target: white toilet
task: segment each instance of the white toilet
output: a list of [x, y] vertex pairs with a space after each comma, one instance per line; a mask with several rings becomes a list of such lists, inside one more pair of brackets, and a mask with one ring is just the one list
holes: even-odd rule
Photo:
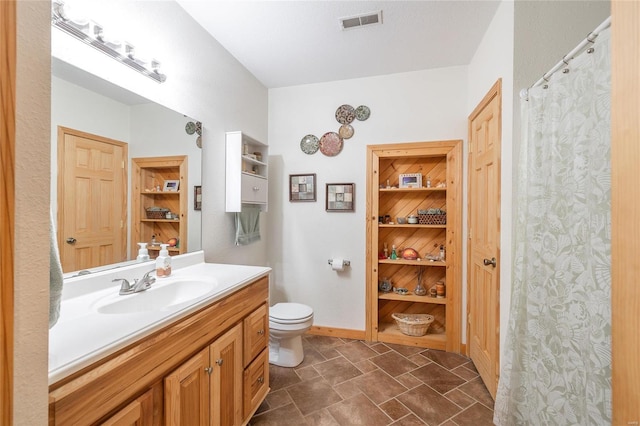
[[298, 303], [277, 303], [269, 309], [269, 363], [279, 366], [286, 367], [294, 367], [298, 365], [303, 361], [304, 357], [302, 342], [302, 334], [311, 328], [313, 321], [313, 309], [306, 305]]

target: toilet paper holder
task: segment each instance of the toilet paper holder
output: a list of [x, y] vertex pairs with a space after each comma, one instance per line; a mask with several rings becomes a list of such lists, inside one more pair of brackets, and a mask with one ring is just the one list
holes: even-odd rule
[[[342, 266], [350, 266], [350, 260], [343, 260], [342, 262]], [[329, 259], [328, 262], [329, 265], [333, 266], [333, 259]]]

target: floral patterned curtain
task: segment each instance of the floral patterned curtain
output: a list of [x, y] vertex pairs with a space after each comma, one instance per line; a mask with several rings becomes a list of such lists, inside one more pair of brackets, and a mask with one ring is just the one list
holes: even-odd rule
[[610, 227], [611, 205], [610, 176], [610, 30], [605, 30], [598, 36], [592, 53], [583, 52], [569, 64], [567, 73], [556, 72], [545, 89], [541, 86], [529, 90], [528, 101], [522, 101], [523, 132], [518, 182], [518, 207], [516, 221], [512, 295], [509, 320], [493, 419], [497, 425], [611, 425], [611, 386]]

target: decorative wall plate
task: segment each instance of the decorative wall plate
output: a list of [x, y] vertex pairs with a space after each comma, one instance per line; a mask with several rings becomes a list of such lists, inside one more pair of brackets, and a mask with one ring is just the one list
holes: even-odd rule
[[308, 134], [302, 138], [300, 144], [301, 150], [305, 153], [310, 155], [316, 153], [320, 146], [318, 138], [314, 135]]
[[329, 156], [335, 156], [340, 153], [343, 147], [343, 139], [335, 132], [327, 132], [321, 137], [320, 142], [320, 150], [324, 155]]
[[196, 131], [196, 125], [195, 123], [190, 121], [191, 122], [187, 122], [185, 126], [185, 130], [188, 135], [193, 135]]
[[348, 139], [352, 137], [354, 133], [354, 127], [349, 124], [344, 124], [339, 128], [338, 135], [344, 139]]
[[339, 107], [336, 111], [335, 116], [337, 121], [341, 124], [348, 124], [352, 122], [355, 118], [355, 109], [350, 105], [345, 104]]
[[370, 115], [370, 110], [367, 106], [363, 105], [361, 105], [357, 107], [355, 111], [355, 115], [356, 119], [360, 121], [364, 121], [368, 119]]

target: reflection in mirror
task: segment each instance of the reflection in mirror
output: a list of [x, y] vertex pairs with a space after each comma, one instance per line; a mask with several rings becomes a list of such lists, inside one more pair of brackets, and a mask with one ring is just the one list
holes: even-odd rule
[[[161, 106], [57, 59], [52, 57], [51, 183], [51, 205], [54, 215], [65, 277], [74, 276], [81, 270], [99, 270], [135, 262], [137, 242], [149, 242], [156, 235], [155, 242], [174, 242], [173, 254], [201, 250], [201, 215], [194, 205], [194, 187], [201, 185], [201, 126], [198, 121]], [[161, 218], [155, 213], [148, 217], [146, 211], [150, 207], [169, 209], [171, 214]], [[141, 174], [133, 161], [134, 157], [152, 165]], [[182, 168], [162, 168], [178, 158], [185, 160]], [[177, 191], [162, 191], [176, 188], [170, 183], [165, 189], [165, 181], [182, 180]], [[106, 230], [106, 240], [99, 240], [98, 232]]]

